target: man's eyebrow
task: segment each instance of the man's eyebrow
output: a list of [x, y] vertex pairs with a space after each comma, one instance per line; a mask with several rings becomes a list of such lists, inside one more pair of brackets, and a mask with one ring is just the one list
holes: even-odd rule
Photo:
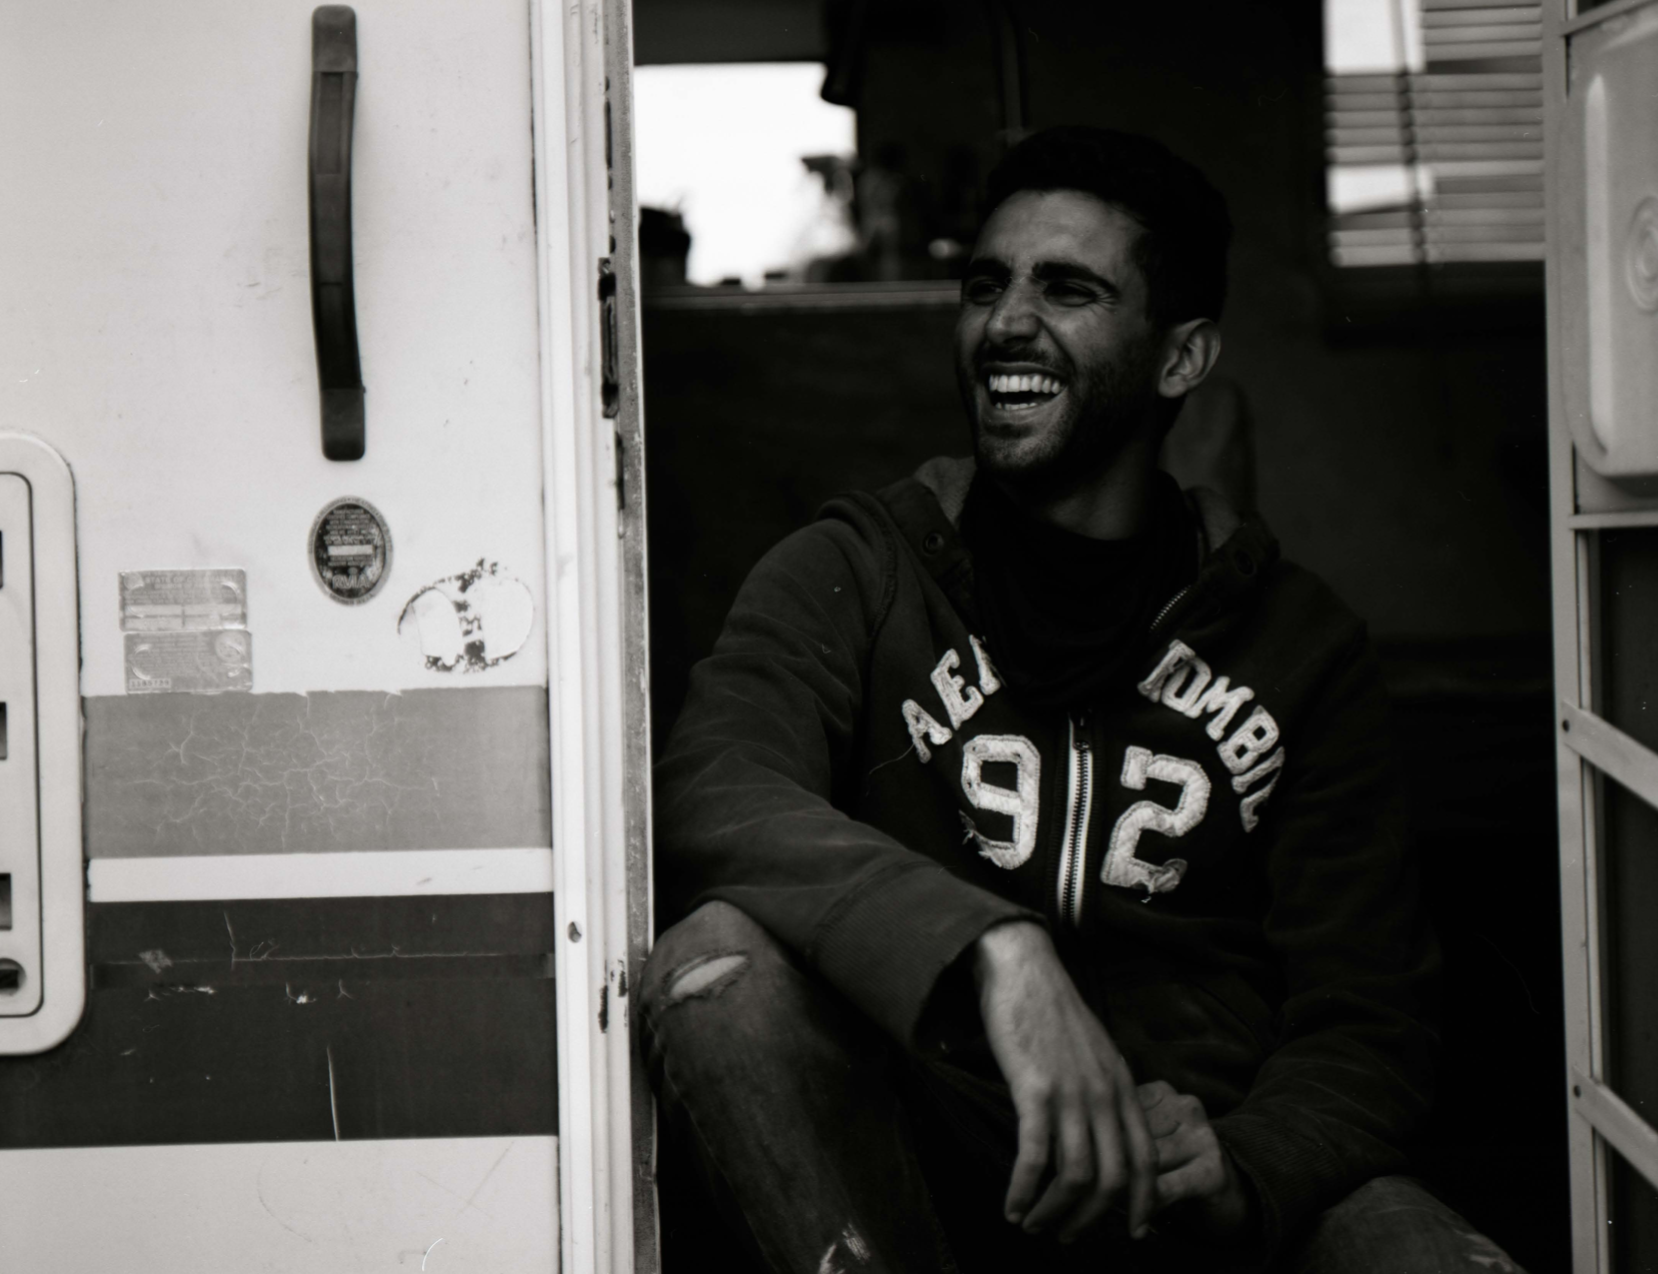
[[1008, 264], [994, 257], [976, 257], [970, 261], [965, 271], [966, 277], [989, 277], [1005, 279], [1011, 277], [1011, 269]]
[[1032, 268], [1032, 276], [1041, 282], [1064, 281], [1075, 281], [1089, 283], [1113, 297], [1120, 297], [1121, 289], [1112, 281], [1081, 265], [1069, 262], [1039, 262]]

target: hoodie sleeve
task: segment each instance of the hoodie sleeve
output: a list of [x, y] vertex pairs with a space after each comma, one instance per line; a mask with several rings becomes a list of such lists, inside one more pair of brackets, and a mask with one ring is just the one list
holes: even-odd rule
[[1214, 1121], [1217, 1133], [1255, 1189], [1268, 1257], [1323, 1210], [1375, 1176], [1406, 1170], [1403, 1145], [1429, 1108], [1437, 1041], [1424, 1005], [1438, 968], [1438, 948], [1422, 913], [1402, 791], [1395, 778], [1387, 704], [1374, 656], [1355, 620], [1351, 638], [1299, 731], [1300, 763], [1287, 765], [1276, 808], [1259, 829], [1268, 835], [1265, 937], [1278, 956], [1285, 981], [1279, 1041], [1241, 1106]]
[[737, 597], [715, 650], [693, 670], [687, 701], [654, 774], [656, 876], [661, 919], [671, 923], [708, 900], [724, 900], [747, 913], [898, 1040], [914, 1044], [917, 1023], [939, 977], [985, 929], [1003, 921], [1035, 916], [951, 874], [938, 863], [835, 808], [834, 797], [844, 790], [861, 724], [866, 663], [895, 586], [897, 545], [872, 512], [843, 503], [839, 516], [822, 519], [783, 541], [756, 566]]

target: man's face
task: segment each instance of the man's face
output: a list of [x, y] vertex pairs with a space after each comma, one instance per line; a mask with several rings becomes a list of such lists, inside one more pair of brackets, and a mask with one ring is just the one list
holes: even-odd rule
[[1122, 209], [1080, 191], [1020, 191], [998, 206], [982, 229], [965, 277], [955, 339], [958, 382], [971, 423], [978, 462], [991, 474], [1020, 486], [1054, 489], [1079, 485], [1100, 474], [1130, 436], [1154, 420], [1159, 341], [1147, 312], [1147, 284], [1130, 251], [1142, 228]]

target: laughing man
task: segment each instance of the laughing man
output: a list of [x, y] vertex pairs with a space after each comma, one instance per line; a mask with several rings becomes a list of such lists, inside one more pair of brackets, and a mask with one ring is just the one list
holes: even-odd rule
[[1146, 138], [1075, 127], [1042, 132], [1012, 150], [991, 176], [986, 219], [964, 278], [954, 351], [975, 457], [936, 461], [878, 495], [845, 496], [773, 550], [747, 579], [713, 655], [701, 664], [656, 776], [659, 911], [670, 921], [647, 968], [643, 1005], [653, 1073], [669, 1130], [687, 1144], [752, 1257], [771, 1271], [1272, 1270], [1383, 1274], [1516, 1269], [1503, 1253], [1409, 1178], [1403, 1145], [1428, 1108], [1436, 1037], [1423, 1012], [1438, 957], [1421, 915], [1400, 794], [1391, 772], [1386, 705], [1362, 625], [1317, 578], [1283, 561], [1267, 527], [1202, 490], [1181, 493], [1155, 462], [1179, 406], [1216, 363], [1230, 226], [1223, 199], [1196, 170]]

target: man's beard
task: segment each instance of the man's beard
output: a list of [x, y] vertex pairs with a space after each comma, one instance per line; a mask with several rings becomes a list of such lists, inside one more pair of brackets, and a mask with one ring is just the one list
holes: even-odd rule
[[976, 356], [972, 369], [958, 368], [972, 429], [975, 456], [979, 469], [1029, 498], [1053, 499], [1087, 487], [1111, 466], [1130, 439], [1154, 417], [1160, 400], [1154, 385], [1158, 346], [1150, 340], [1137, 344], [1125, 358], [1092, 369], [1088, 375], [1061, 375], [1067, 387], [1061, 414], [1032, 446], [987, 435], [975, 411], [973, 393], [984, 378], [978, 362], [998, 360], [1031, 362], [1030, 354], [1012, 355], [1002, 351], [983, 350]]

